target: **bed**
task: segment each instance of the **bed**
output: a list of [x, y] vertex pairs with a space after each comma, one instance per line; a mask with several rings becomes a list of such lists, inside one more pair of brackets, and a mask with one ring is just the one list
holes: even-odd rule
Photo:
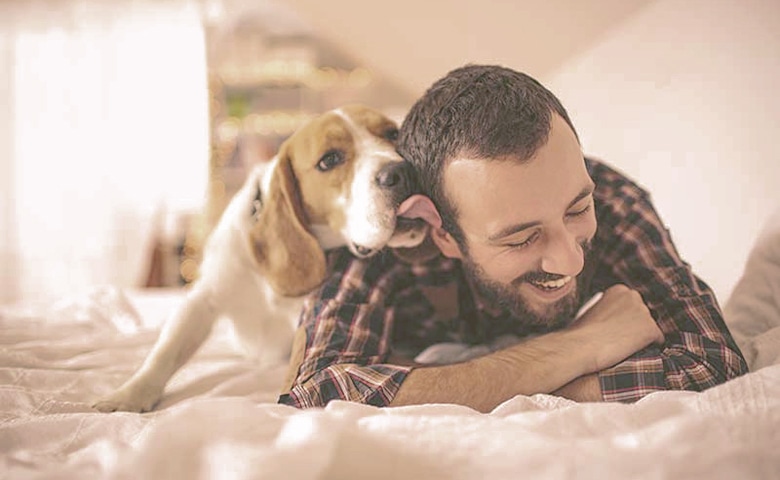
[[287, 366], [279, 365], [260, 370], [233, 353], [226, 325], [218, 325], [213, 336], [188, 365], [173, 378], [158, 409], [146, 414], [101, 414], [90, 408], [91, 402], [125, 380], [148, 352], [166, 315], [183, 296], [178, 290], [125, 290], [104, 286], [48, 304], [5, 307], [0, 311], [0, 478], [56, 478], [297, 479], [398, 478], [443, 479], [502, 478], [780, 478], [780, 215], [775, 215], [755, 244], [743, 274], [724, 308], [726, 318], [750, 365], [749, 374], [702, 393], [664, 392], [653, 394], [634, 404], [579, 404], [549, 395], [517, 396], [486, 415], [454, 405], [429, 405], [383, 409], [337, 401], [324, 408], [302, 411], [275, 403]]

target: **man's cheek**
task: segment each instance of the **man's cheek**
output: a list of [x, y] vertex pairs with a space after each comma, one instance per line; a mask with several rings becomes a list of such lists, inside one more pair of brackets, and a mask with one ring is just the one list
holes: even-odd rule
[[497, 263], [493, 272], [489, 272], [491, 279], [509, 287], [513, 290], [519, 289], [524, 283], [525, 274], [531, 270], [523, 264], [519, 263], [514, 263], [505, 261]]

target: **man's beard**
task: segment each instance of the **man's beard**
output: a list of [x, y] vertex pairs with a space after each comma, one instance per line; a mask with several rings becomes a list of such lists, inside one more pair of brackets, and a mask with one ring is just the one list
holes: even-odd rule
[[[509, 312], [530, 333], [544, 333], [565, 327], [573, 320], [582, 302], [583, 293], [579, 281], [580, 274], [570, 281], [575, 282], [574, 288], [570, 294], [547, 307], [543, 313], [538, 312], [529, 306], [527, 301], [520, 294], [520, 286], [525, 283], [554, 281], [563, 278], [563, 275], [552, 274], [542, 271], [536, 271], [528, 272], [507, 284], [491, 280], [486, 275], [483, 269], [472, 260], [467, 253], [463, 259], [463, 264], [466, 274], [483, 298], [491, 304]], [[582, 242], [581, 246], [586, 262], [590, 251], [590, 242]]]

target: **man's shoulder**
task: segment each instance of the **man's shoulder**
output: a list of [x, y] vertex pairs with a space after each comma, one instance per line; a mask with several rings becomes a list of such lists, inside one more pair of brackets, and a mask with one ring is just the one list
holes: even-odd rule
[[424, 257], [410, 259], [408, 255], [398, 251], [388, 247], [368, 258], [359, 258], [353, 255], [347, 247], [339, 247], [326, 252], [329, 271], [343, 273], [353, 270], [360, 272], [386, 271], [392, 269], [426, 269], [451, 268], [454, 261], [443, 256], [438, 250], [426, 253]]
[[592, 157], [585, 157], [587, 171], [596, 185], [596, 190], [594, 195], [598, 201], [603, 202], [617, 201], [621, 199], [626, 200], [650, 197], [649, 193], [635, 181], [615, 167], [610, 165], [603, 161]]
[[326, 284], [330, 283], [338, 287], [360, 288], [367, 284], [375, 283], [377, 278], [401, 265], [395, 257], [385, 250], [369, 258], [359, 258], [353, 255], [346, 246], [327, 251], [328, 273]]
[[319, 291], [320, 297], [333, 298], [341, 291], [341, 295], [364, 297], [370, 296], [371, 291], [378, 287], [390, 291], [417, 283], [425, 284], [443, 276], [450, 276], [458, 266], [458, 262], [438, 254], [431, 257], [420, 263], [411, 263], [396, 254], [388, 248], [367, 259], [358, 259], [345, 247], [327, 251], [328, 267], [328, 274]]

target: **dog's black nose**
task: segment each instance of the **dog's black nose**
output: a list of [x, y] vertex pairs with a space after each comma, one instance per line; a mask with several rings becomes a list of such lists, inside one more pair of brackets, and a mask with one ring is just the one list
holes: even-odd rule
[[376, 182], [382, 187], [405, 190], [409, 190], [412, 186], [413, 172], [411, 165], [407, 162], [402, 162], [392, 163], [382, 167], [376, 177]]

